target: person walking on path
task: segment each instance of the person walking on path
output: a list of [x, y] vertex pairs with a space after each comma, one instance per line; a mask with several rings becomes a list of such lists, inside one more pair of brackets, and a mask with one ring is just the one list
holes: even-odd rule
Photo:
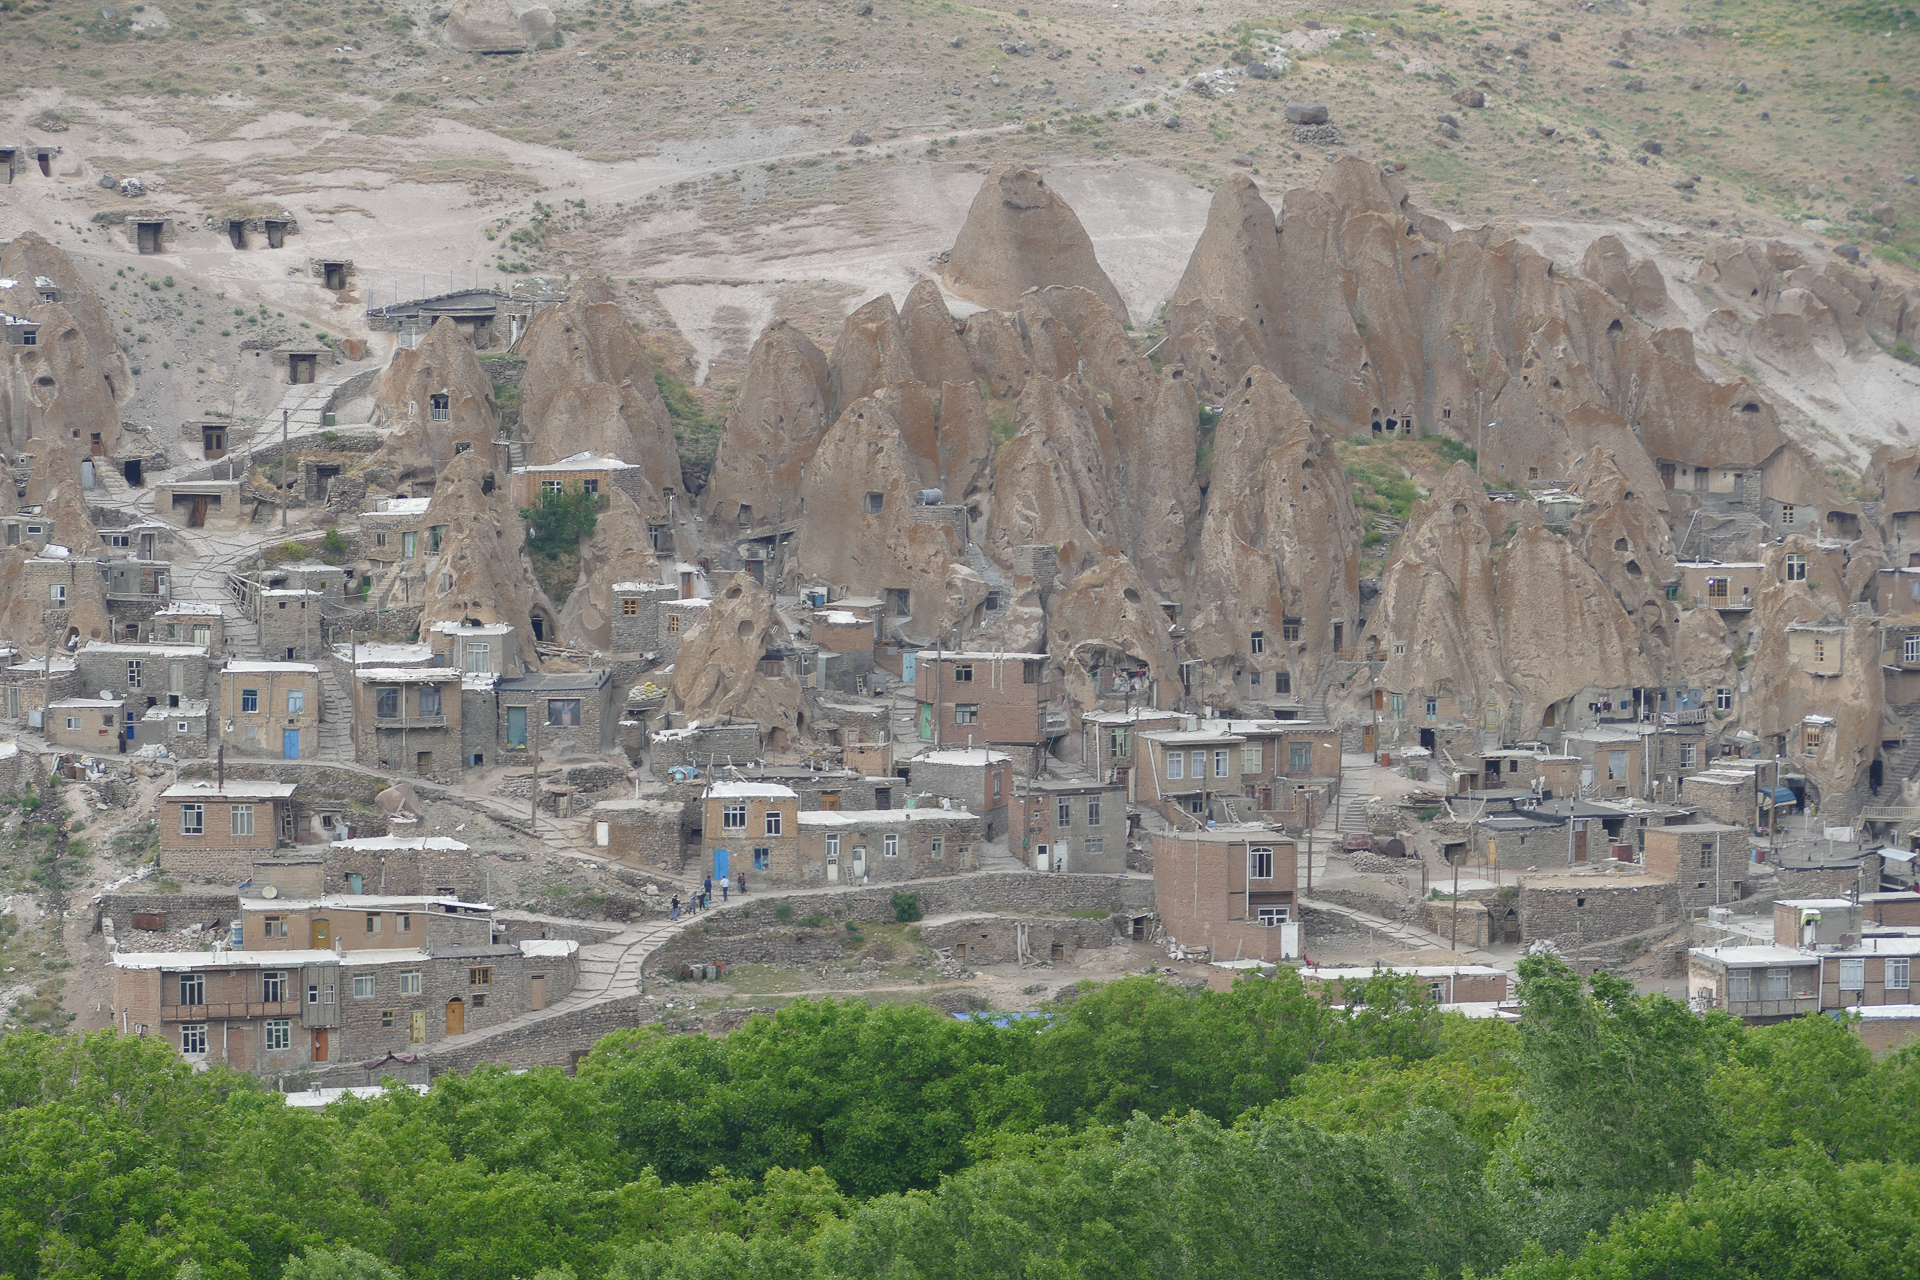
[[670, 920], [678, 921], [680, 914], [680, 902], [677, 895], [674, 895], [671, 900], [671, 907]]
[[723, 880], [721, 885], [722, 901], [724, 905], [728, 901], [729, 891], [729, 881]]

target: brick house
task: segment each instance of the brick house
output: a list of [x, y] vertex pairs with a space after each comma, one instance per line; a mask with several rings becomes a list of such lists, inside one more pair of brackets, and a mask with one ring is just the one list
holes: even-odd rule
[[1052, 703], [1061, 692], [1058, 679], [1048, 675], [1048, 655], [1040, 653], [922, 651], [915, 655], [913, 679], [919, 706], [919, 736], [938, 745], [987, 744], [1002, 747], [1038, 747], [1064, 731], [1064, 716], [1056, 726]]
[[976, 748], [953, 748], [924, 751], [905, 762], [909, 790], [917, 796], [933, 796], [950, 800], [980, 815], [986, 839], [994, 839], [1008, 830], [1009, 806], [1013, 796], [1012, 757], [984, 746]]
[[985, 840], [981, 818], [963, 808], [917, 807], [912, 809], [801, 812], [797, 817], [800, 834], [797, 850], [798, 883], [859, 885], [864, 880], [882, 883], [964, 873], [979, 870], [979, 847]]
[[1220, 959], [1280, 960], [1300, 955], [1299, 910], [1295, 895], [1298, 872], [1296, 843], [1282, 831], [1269, 825], [1248, 823], [1199, 830], [1159, 832], [1152, 837], [1155, 893], [1161, 920], [1172, 944], [1189, 955]]
[[1803, 1015], [1821, 1008], [1819, 977], [1820, 958], [1812, 952], [1775, 944], [1692, 948], [1688, 953], [1688, 997], [1696, 1007], [1721, 1009], [1748, 1022], [1769, 1023]]
[[646, 485], [641, 467], [617, 459], [581, 452], [551, 464], [514, 468], [512, 472], [512, 496], [517, 508], [529, 508], [539, 505], [543, 493], [549, 492], [582, 491], [604, 497], [612, 488], [620, 488], [637, 501], [642, 501]]
[[1219, 798], [1243, 796], [1241, 774], [1246, 765], [1261, 768], [1252, 755], [1241, 752], [1248, 739], [1223, 727], [1155, 731], [1134, 735], [1141, 765], [1134, 775], [1133, 801], [1155, 809], [1177, 828], [1192, 825], [1190, 819], [1217, 820], [1226, 815], [1216, 807]]
[[56, 699], [51, 705], [46, 732], [50, 740], [64, 747], [99, 753], [117, 753], [125, 750], [121, 717], [127, 702], [121, 698], [68, 697]]
[[1187, 718], [1178, 712], [1139, 707], [1129, 709], [1088, 711], [1081, 716], [1082, 734], [1080, 763], [1099, 777], [1109, 777], [1128, 785], [1130, 798], [1134, 792], [1130, 780], [1136, 765], [1136, 734], [1143, 731], [1179, 729]]
[[1094, 874], [1125, 873], [1129, 824], [1124, 787], [1117, 783], [1048, 779], [1032, 781], [1016, 799], [1017, 816], [1010, 845], [1034, 870]]
[[222, 782], [203, 780], [172, 785], [160, 793], [159, 836], [159, 864], [163, 872], [183, 879], [235, 883], [248, 878], [254, 858], [269, 854], [284, 841], [291, 841], [292, 798], [298, 784], [255, 781], [229, 780]]
[[430, 776], [439, 771], [456, 776], [462, 767], [462, 672], [449, 668], [369, 667], [354, 672], [353, 725], [356, 759], [360, 764], [406, 775]]
[[220, 672], [221, 742], [236, 754], [290, 759], [317, 758], [320, 742], [319, 716], [322, 697], [318, 667], [310, 663], [288, 662], [230, 661]]
[[1688, 823], [1646, 828], [1643, 860], [1648, 873], [1676, 883], [1682, 907], [1692, 912], [1745, 898], [1751, 878], [1748, 833], [1745, 828], [1713, 823]]
[[708, 787], [701, 803], [702, 817], [701, 874], [722, 878], [748, 872], [756, 882], [785, 885], [806, 883], [799, 851], [799, 797], [793, 789], [777, 783], [722, 781]]

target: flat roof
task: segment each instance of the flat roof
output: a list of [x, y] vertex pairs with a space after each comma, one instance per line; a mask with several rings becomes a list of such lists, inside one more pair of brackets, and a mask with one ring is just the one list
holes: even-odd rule
[[943, 748], [923, 752], [908, 759], [906, 764], [923, 763], [946, 765], [988, 765], [1011, 761], [1010, 755], [985, 748]]
[[279, 897], [275, 898], [241, 897], [240, 902], [241, 910], [272, 911], [299, 909], [373, 909], [424, 908], [428, 906], [456, 907], [472, 912], [490, 912], [495, 910], [492, 904], [469, 902], [457, 898], [431, 895], [357, 894], [336, 893], [306, 898]]
[[318, 674], [318, 668], [316, 664], [281, 661], [264, 661], [230, 660], [221, 671], [239, 674], [272, 673], [297, 673]]
[[449, 683], [459, 680], [463, 674], [462, 670], [451, 667], [401, 668], [378, 667], [358, 669], [355, 674], [358, 680], [386, 683]]
[[537, 673], [498, 679], [496, 687], [503, 692], [523, 691], [534, 692], [567, 691], [591, 691], [605, 687], [611, 678], [610, 671], [605, 668], [586, 672], [562, 673]]
[[573, 955], [579, 950], [580, 945], [576, 940], [554, 939], [526, 939], [517, 944], [522, 954], [532, 958], [562, 958]]
[[546, 472], [588, 470], [610, 470], [631, 469], [635, 465], [617, 459], [596, 455], [587, 450], [562, 459], [556, 463], [531, 466], [515, 469], [516, 474], [530, 474]]
[[[290, 968], [308, 965], [339, 964], [342, 957], [330, 950], [247, 951], [224, 948], [195, 952], [114, 952], [110, 962], [116, 967], [124, 969], [186, 970], [208, 968]], [[414, 951], [413, 956], [424, 956], [424, 952]]]
[[1043, 651], [1038, 653], [1005, 651], [958, 651], [923, 649], [918, 651], [918, 656], [921, 660], [944, 661], [984, 661], [1007, 660], [1036, 661], [1045, 660], [1049, 655]]
[[449, 837], [431, 836], [410, 837], [387, 835], [387, 836], [338, 839], [331, 842], [331, 848], [353, 851], [394, 851], [401, 850], [451, 852], [468, 851], [471, 846]]
[[1730, 967], [1791, 966], [1814, 966], [1821, 958], [1816, 954], [1776, 944], [1759, 944], [1750, 946], [1691, 947], [1688, 954], [1719, 962]]
[[284, 798], [294, 793], [298, 784], [247, 780], [227, 780], [222, 788], [213, 779], [174, 784], [161, 793], [162, 798], [194, 799], [217, 798], [255, 799], [260, 798]]
[[1393, 965], [1372, 967], [1354, 966], [1301, 968], [1298, 974], [1303, 978], [1341, 979], [1366, 978], [1378, 973], [1433, 977], [1450, 976], [1507, 977], [1506, 971], [1491, 966], [1475, 964], [1458, 964], [1454, 965]]
[[93, 709], [122, 706], [125, 702], [125, 698], [103, 699], [74, 697], [55, 700], [50, 705], [52, 709]]
[[826, 826], [855, 827], [939, 819], [976, 819], [977, 815], [965, 808], [944, 808], [930, 806], [911, 809], [865, 810], [857, 811], [803, 811], [797, 816], [801, 826]]
[[792, 788], [774, 783], [730, 781], [713, 784], [707, 795], [713, 798], [797, 798], [797, 794]]
[[1253, 840], [1293, 844], [1296, 839], [1279, 827], [1261, 823], [1218, 824], [1205, 829], [1154, 832], [1155, 838], [1189, 841], [1228, 842], [1242, 842]]
[[207, 616], [223, 614], [222, 606], [217, 603], [204, 601], [187, 601], [177, 600], [163, 608], [155, 611], [153, 616], [182, 615]]
[[94, 641], [82, 647], [80, 653], [127, 654], [141, 656], [186, 657], [206, 656], [208, 647], [199, 645], [176, 645], [104, 642]]
[[1774, 905], [1793, 908], [1810, 909], [1845, 908], [1856, 905], [1846, 898], [1808, 898], [1806, 899], [1776, 899]]
[[[357, 647], [358, 661], [369, 663], [393, 663], [430, 662], [435, 656], [430, 645], [426, 643], [382, 642], [361, 642]], [[338, 643], [331, 648], [336, 658], [349, 662], [355, 661], [356, 648], [352, 643]]]
[[1244, 743], [1246, 739], [1243, 735], [1204, 730], [1151, 730], [1139, 732], [1136, 736], [1143, 739], [1170, 745], [1210, 744], [1214, 745]]
[[1649, 826], [1644, 829], [1648, 834], [1665, 832], [1670, 833], [1697, 834], [1732, 833], [1744, 833], [1747, 828], [1715, 823], [1683, 823], [1658, 826]]
[[515, 628], [510, 624], [503, 623], [483, 624], [468, 624], [445, 621], [431, 625], [429, 630], [439, 634], [475, 636], [482, 635], [502, 635], [512, 632]]

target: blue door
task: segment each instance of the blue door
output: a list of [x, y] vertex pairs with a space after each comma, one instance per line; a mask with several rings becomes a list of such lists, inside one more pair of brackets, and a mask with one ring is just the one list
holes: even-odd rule
[[133, 710], [125, 711], [124, 736], [125, 741], [131, 743], [137, 741], [137, 712]]
[[728, 877], [729, 869], [729, 851], [724, 848], [716, 848], [714, 852], [714, 866], [713, 875], [716, 880], [723, 880]]
[[283, 733], [283, 754], [285, 759], [299, 759], [301, 754], [301, 729], [285, 729]]
[[904, 649], [902, 653], [902, 678], [904, 683], [911, 685], [915, 681], [917, 652], [911, 649]]

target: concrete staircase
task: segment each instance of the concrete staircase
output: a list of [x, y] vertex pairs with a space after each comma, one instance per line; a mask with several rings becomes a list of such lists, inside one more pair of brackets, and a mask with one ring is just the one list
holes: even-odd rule
[[1368, 819], [1370, 807], [1380, 797], [1362, 794], [1342, 797], [1334, 830], [1339, 834], [1362, 833], [1371, 830]]
[[1920, 770], [1920, 702], [1894, 708], [1900, 720], [1902, 733], [1899, 747], [1885, 761], [1881, 789], [1883, 794], [1897, 795], [1898, 783], [1913, 779]]
[[331, 761], [350, 761], [355, 757], [351, 731], [351, 703], [326, 665], [319, 664], [321, 692], [319, 759]]

